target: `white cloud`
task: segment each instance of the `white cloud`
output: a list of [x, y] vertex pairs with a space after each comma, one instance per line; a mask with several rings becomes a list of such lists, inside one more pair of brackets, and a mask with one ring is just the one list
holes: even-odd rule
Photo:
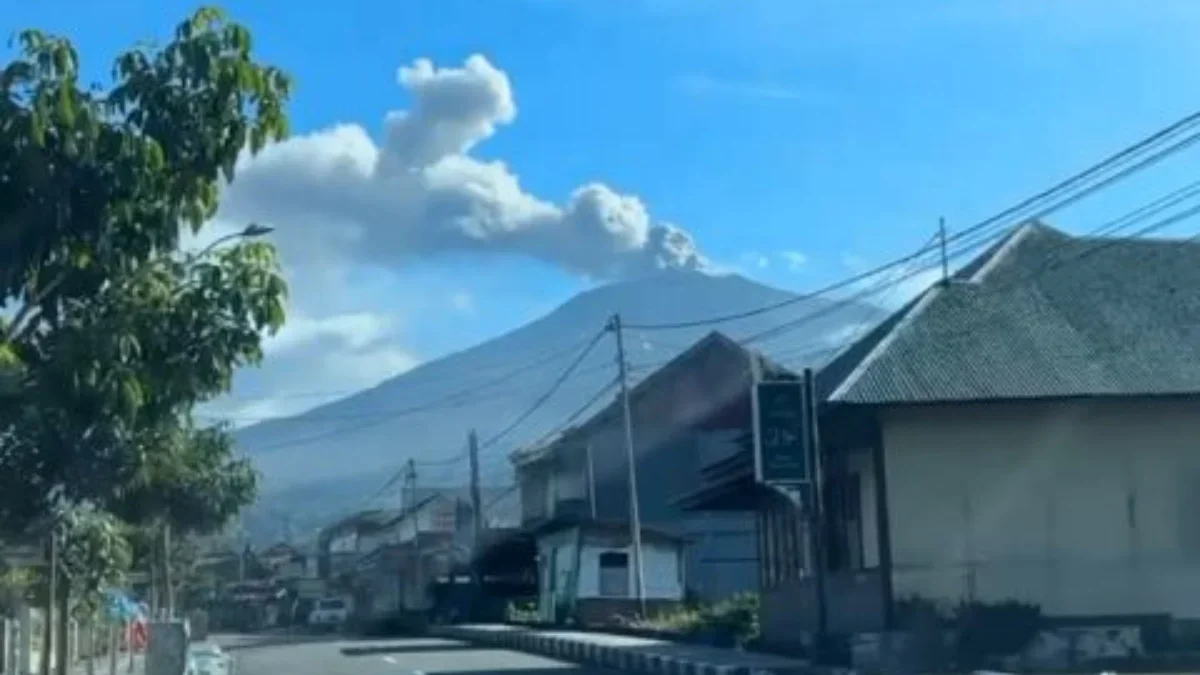
[[[235, 180], [224, 189], [218, 218], [198, 235], [185, 234], [185, 245], [194, 251], [253, 222], [276, 228], [271, 238], [279, 247], [290, 288], [289, 321], [282, 331], [264, 343], [267, 356], [262, 367], [239, 373], [234, 396], [209, 406], [206, 412], [240, 421], [292, 414], [375, 384], [416, 365], [421, 359], [404, 345], [398, 272], [413, 261], [466, 256], [515, 256], [538, 260], [587, 279], [620, 278], [663, 268], [712, 269], [687, 232], [653, 217], [642, 200], [598, 181], [584, 182], [558, 203], [527, 192], [514, 171], [502, 161], [475, 157], [475, 148], [516, 120], [517, 108], [509, 76], [481, 56], [473, 56], [457, 67], [439, 67], [423, 58], [397, 70], [397, 82], [407, 95], [409, 106], [384, 114], [378, 140], [360, 123], [343, 123], [300, 135], [239, 160]], [[445, 309], [474, 312], [475, 297], [453, 288], [419, 288], [412, 312]], [[372, 279], [372, 290], [363, 288], [363, 278]]]
[[451, 306], [456, 310], [463, 313], [473, 313], [475, 309], [475, 303], [472, 295], [464, 291], [460, 291], [452, 294], [450, 300]]
[[701, 74], [690, 74], [676, 78], [673, 83], [675, 88], [690, 95], [699, 96], [721, 96], [772, 101], [796, 102], [808, 104], [822, 104], [826, 102], [826, 98], [808, 89], [769, 82], [746, 80], [724, 79]]
[[295, 414], [379, 383], [418, 365], [421, 359], [400, 344], [402, 336], [393, 318], [380, 313], [361, 312], [338, 314], [315, 318], [294, 311], [284, 328], [277, 334], [264, 340], [265, 359], [262, 367], [240, 371], [235, 391], [248, 388], [267, 393], [259, 396], [230, 397], [206, 406], [202, 414], [208, 419], [224, 419], [240, 426], [258, 421]]
[[759, 269], [767, 269], [770, 265], [770, 257], [756, 252], [748, 252], [741, 255], [739, 259], [740, 265], [744, 267]]
[[842, 254], [841, 260], [842, 264], [850, 271], [856, 273], [864, 272], [867, 268], [868, 264], [867, 260], [861, 256], [850, 253]]
[[392, 329], [392, 322], [388, 317], [364, 312], [334, 315], [318, 319], [293, 314], [279, 333], [266, 339], [263, 350], [269, 355], [282, 356], [324, 341], [332, 340], [351, 350], [361, 350], [374, 344], [388, 336]]
[[784, 251], [779, 254], [788, 266], [789, 271], [796, 272], [806, 265], [808, 261], [808, 256], [802, 252], [796, 251]]
[[516, 118], [517, 110], [508, 76], [477, 54], [458, 67], [438, 68], [424, 58], [398, 70], [398, 82], [411, 95], [412, 107], [386, 114], [382, 144], [376, 144], [361, 125], [340, 125], [286, 141], [240, 163], [236, 179], [226, 192], [221, 215], [234, 220], [278, 223], [308, 244], [294, 244], [292, 254], [306, 258], [342, 255], [389, 267], [417, 258], [430, 258], [450, 253], [518, 255], [538, 259], [588, 278], [617, 278], [663, 268], [705, 268], [706, 262], [687, 231], [653, 218], [641, 200], [597, 181], [582, 184], [560, 205], [527, 192], [507, 164], [475, 158], [470, 152]]

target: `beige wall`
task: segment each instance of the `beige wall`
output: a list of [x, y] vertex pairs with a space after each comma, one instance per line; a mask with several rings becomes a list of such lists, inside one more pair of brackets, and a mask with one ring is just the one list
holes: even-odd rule
[[[895, 591], [899, 599], [911, 594], [948, 599], [972, 597], [988, 601], [1015, 598], [1038, 602], [1051, 615], [1168, 612], [1180, 618], [1200, 618], [1200, 402], [1164, 401], [1059, 402], [894, 409], [883, 414]], [[866, 541], [874, 540], [874, 523], [867, 522]]]

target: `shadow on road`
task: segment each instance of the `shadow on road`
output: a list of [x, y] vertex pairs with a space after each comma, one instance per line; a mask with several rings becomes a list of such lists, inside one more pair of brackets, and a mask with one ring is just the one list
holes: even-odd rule
[[389, 654], [472, 651], [486, 649], [482, 646], [455, 642], [446, 642], [444, 643], [407, 644], [385, 644], [356, 647], [344, 647], [341, 651], [344, 656], [363, 656]]
[[502, 668], [471, 670], [438, 670], [438, 675], [581, 675], [582, 670], [584, 674], [591, 675], [609, 674], [613, 671], [608, 671], [586, 665], [564, 665], [564, 667], [552, 668]]
[[346, 637], [337, 635], [279, 635], [256, 639], [252, 636], [248, 636], [244, 642], [228, 643], [222, 645], [222, 649], [227, 652], [239, 651], [296, 644], [330, 643], [346, 641]]

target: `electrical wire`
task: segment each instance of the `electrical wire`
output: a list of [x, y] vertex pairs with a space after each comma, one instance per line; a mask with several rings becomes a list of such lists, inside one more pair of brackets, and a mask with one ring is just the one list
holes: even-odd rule
[[[1072, 257], [1065, 259], [1059, 254], [1078, 246], [1080, 239], [1075, 237], [1056, 246], [1047, 252], [1045, 261], [1035, 269], [1005, 283], [981, 288], [979, 292], [982, 297], [998, 295], [1035, 280], [1045, 274], [1075, 263], [1117, 245], [1140, 238], [1200, 215], [1200, 203], [1163, 217], [1122, 237], [1110, 236], [1140, 224], [1152, 217], [1191, 198], [1200, 196], [1200, 181], [1196, 181], [1107, 222], [1083, 235], [1098, 240]], [[984, 318], [959, 327], [954, 333], [964, 335], [986, 330], [988, 319]], [[775, 331], [790, 330], [795, 327], [784, 324], [769, 330]], [[747, 345], [764, 338], [758, 335], [741, 343]], [[951, 339], [953, 335], [939, 332], [940, 339]], [[1194, 236], [1179, 243], [1190, 243], [1196, 240]], [[769, 340], [773, 335], [764, 337]]]
[[[984, 220], [946, 237], [945, 244], [967, 239], [974, 235], [982, 235], [998, 225], [1004, 226], [1019, 213], [1127, 159], [1134, 157], [1161, 142], [1179, 134], [1200, 123], [1200, 112], [1188, 116], [1143, 140], [1131, 145], [1084, 170]], [[694, 320], [653, 324], [628, 323], [625, 327], [635, 330], [667, 330], [705, 326], [748, 318], [772, 312], [797, 303], [847, 288], [917, 259], [940, 248], [944, 243], [938, 242], [863, 272], [830, 284], [820, 289], [750, 310]], [[1187, 137], [1119, 172], [1083, 190], [1060, 204], [1061, 208], [1111, 185], [1188, 147], [1200, 140], [1200, 132]]]
[[[379, 419], [353, 426], [340, 428], [296, 439], [254, 448], [256, 453], [306, 445], [334, 437], [366, 430], [380, 426], [399, 417], [434, 410], [445, 407], [459, 407], [466, 404], [462, 400], [478, 389], [496, 385], [510, 380], [514, 377], [544, 365], [546, 361], [536, 361], [507, 372], [504, 376], [493, 379], [482, 384], [468, 387], [427, 403], [392, 412]], [[589, 349], [597, 340], [593, 337]], [[579, 345], [573, 345], [573, 350]]]
[[481, 450], [494, 445], [506, 437], [523, 423], [546, 403], [551, 398], [591, 352], [607, 332], [607, 327], [596, 333], [588, 344], [552, 384], [550, 388], [509, 425], [480, 444]]

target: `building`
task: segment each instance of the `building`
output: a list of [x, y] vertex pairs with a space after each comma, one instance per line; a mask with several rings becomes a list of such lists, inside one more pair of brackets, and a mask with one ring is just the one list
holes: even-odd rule
[[[1059, 619], [1170, 616], [1179, 624], [1200, 619], [1200, 526], [1197, 522], [1200, 419], [1200, 242], [1074, 237], [1035, 222], [1018, 229], [943, 283], [936, 284], [846, 349], [819, 373], [821, 458], [824, 467], [827, 619], [830, 630], [850, 632], [893, 625], [895, 603], [914, 596], [943, 602], [1016, 600], [1038, 604], [1046, 615]], [[779, 642], [794, 641], [796, 630], [815, 626], [816, 576], [804, 574], [807, 529], [786, 501], [754, 483], [753, 458], [745, 451], [702, 470], [703, 478], [683, 501], [692, 508], [755, 508], [771, 523], [762, 545], [781, 553], [764, 582], [763, 634]]]
[[[717, 510], [689, 511], [675, 502], [675, 496], [700, 480], [699, 467], [714, 458], [731, 456], [746, 446], [750, 432], [751, 359], [756, 358], [768, 373], [783, 370], [753, 354], [725, 336], [715, 331], [640, 382], [629, 391], [641, 521], [648, 530], [689, 541], [682, 564], [687, 596], [714, 601], [758, 587], [758, 554], [754, 511], [748, 506], [742, 513]], [[539, 445], [521, 449], [512, 456], [520, 491], [522, 522], [526, 530], [536, 530], [546, 523], [563, 519], [592, 520], [611, 526], [629, 519], [629, 477], [622, 407], [616, 400], [595, 416]], [[675, 573], [670, 573], [669, 583], [675, 583]]]
[[[562, 623], [569, 618], [583, 625], [607, 624], [615, 616], [625, 616], [640, 609], [631, 606], [637, 594], [633, 586], [635, 579], [631, 564], [633, 557], [630, 528], [626, 522], [609, 523], [583, 518], [564, 517], [541, 524], [534, 532], [541, 569], [538, 585], [538, 612], [542, 621]], [[642, 528], [644, 598], [648, 614], [676, 606], [684, 600], [685, 587], [684, 566], [685, 539], [653, 528]]]
[[328, 582], [335, 583], [346, 578], [353, 570], [359, 559], [372, 546], [371, 534], [378, 531], [384, 524], [391, 521], [400, 514], [398, 510], [372, 510], [356, 513], [342, 519], [323, 529], [319, 535], [317, 544], [318, 576]]

